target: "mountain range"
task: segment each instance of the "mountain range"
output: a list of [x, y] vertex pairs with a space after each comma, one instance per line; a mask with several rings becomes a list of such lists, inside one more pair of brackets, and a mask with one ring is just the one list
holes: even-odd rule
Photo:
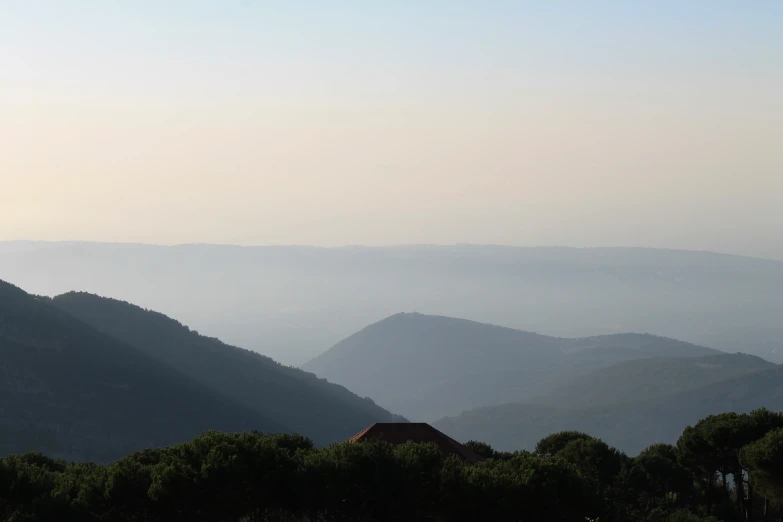
[[586, 431], [633, 455], [655, 442], [674, 443], [685, 427], [710, 414], [731, 411], [746, 412], [761, 407], [783, 410], [783, 376], [780, 366], [756, 356], [740, 353], [725, 353], [701, 346], [646, 334], [621, 334], [583, 338], [555, 338], [462, 319], [406, 313], [398, 314], [371, 325], [342, 341], [303, 367], [364, 394], [371, 395], [381, 404], [414, 420], [434, 421], [434, 426], [459, 441], [476, 440], [486, 442], [501, 450], [533, 449], [537, 441], [549, 434], [565, 430]]
[[65, 459], [110, 461], [136, 450], [178, 443], [206, 430], [236, 431], [295, 432], [311, 437], [319, 446], [346, 439], [375, 422], [425, 420], [459, 441], [482, 440], [502, 450], [531, 449], [541, 437], [560, 430], [584, 430], [632, 454], [655, 442], [673, 442], [685, 426], [713, 412], [748, 411], [760, 407], [783, 410], [783, 374], [780, 366], [753, 355], [721, 352], [712, 348], [649, 334], [626, 333], [571, 338], [550, 336], [463, 319], [415, 313], [397, 313], [353, 333], [303, 366], [304, 370], [278, 363], [268, 357], [203, 335], [166, 315], [117, 299], [81, 292], [68, 292], [52, 298], [29, 294], [0, 280], [0, 455], [34, 450]]
[[195, 245], [163, 246], [109, 243], [0, 242], [0, 275], [35, 294], [52, 296], [77, 289], [165, 312], [190, 326], [231, 344], [261, 352], [285, 364], [300, 365], [374, 321], [404, 311], [458, 317], [559, 337], [584, 337], [627, 332], [649, 332], [729, 352], [741, 351], [783, 363], [783, 262], [703, 252], [632, 248], [531, 248], [478, 245], [315, 248], [304, 246], [241, 247], [226, 245]]
[[694, 357], [719, 354], [716, 350], [671, 339], [641, 334], [622, 334], [573, 339], [557, 338], [466, 320], [413, 313], [400, 313], [369, 326], [344, 340], [303, 366], [307, 370], [373, 398], [380, 404], [413, 420], [430, 421], [476, 407], [528, 400], [591, 371], [623, 361], [661, 356]]

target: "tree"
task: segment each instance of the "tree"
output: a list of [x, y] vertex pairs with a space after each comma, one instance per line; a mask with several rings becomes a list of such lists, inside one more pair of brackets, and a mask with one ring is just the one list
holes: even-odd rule
[[436, 513], [441, 486], [441, 471], [444, 465], [444, 455], [435, 444], [424, 444], [408, 442], [397, 446], [393, 450], [393, 454], [396, 465], [399, 470], [399, 488], [396, 492], [398, 501], [396, 511], [400, 513], [399, 520], [425, 520]]
[[[395, 445], [384, 442], [344, 443], [318, 449], [306, 438], [295, 435], [206, 432], [183, 444], [138, 452], [109, 465], [64, 462], [35, 453], [0, 459], [0, 520], [17, 522], [30, 520], [148, 522], [191, 520], [202, 522], [292, 522], [306, 519], [323, 522], [452, 522], [542, 520], [554, 522], [581, 522], [598, 519], [605, 522], [712, 522], [754, 518], [754, 488], [779, 505], [783, 504], [783, 428], [778, 414], [761, 409], [748, 415], [718, 415], [709, 417], [684, 431], [677, 445], [655, 444], [632, 459], [600, 440], [578, 432], [560, 432], [542, 440], [537, 452], [498, 453], [486, 444], [471, 442], [472, 450], [494, 457], [475, 464], [444, 456], [436, 445], [411, 442]], [[738, 512], [728, 489], [715, 477], [721, 468], [728, 474], [749, 472], [748, 493]], [[735, 457], [734, 449], [750, 440]]]
[[[716, 496], [714, 490], [715, 479], [721, 466], [720, 459], [713, 453], [707, 438], [703, 425], [699, 424], [686, 427], [676, 444], [678, 459], [679, 464], [690, 473], [694, 483], [695, 493], [701, 497], [708, 513], [712, 513], [712, 509], [716, 501]], [[724, 491], [725, 489], [725, 475], [723, 475], [724, 481]]]
[[749, 471], [751, 483], [763, 494], [779, 507], [783, 507], [783, 428], [779, 428], [766, 434], [763, 438], [743, 448], [741, 455], [741, 462]]
[[589, 434], [576, 431], [562, 431], [548, 436], [538, 442], [534, 452], [542, 456], [547, 455], [551, 456], [556, 454], [560, 451], [570, 442], [576, 440], [583, 440], [594, 439]]
[[[711, 415], [701, 420], [693, 427], [686, 428], [678, 444], [678, 449], [685, 465], [695, 472], [701, 472], [701, 481], [708, 492], [712, 490], [711, 485], [716, 473], [721, 475], [724, 490], [727, 486], [727, 476], [732, 475], [734, 485], [736, 509], [738, 513], [744, 513], [747, 520], [753, 519], [754, 503], [753, 485], [746, 480], [747, 471], [740, 461], [740, 453], [742, 448], [764, 436], [769, 431], [777, 427], [783, 426], [783, 415], [764, 409], [758, 409], [749, 414], [726, 413], [717, 415]], [[709, 497], [708, 504], [713, 500]]]
[[631, 469], [638, 472], [638, 477], [641, 481], [638, 490], [639, 497], [644, 499], [649, 509], [656, 505], [664, 504], [682, 506], [692, 498], [692, 482], [688, 471], [681, 466], [678, 459], [677, 448], [671, 445], [661, 443], [649, 447], [642, 451], [631, 463]]
[[496, 457], [496, 451], [489, 444], [482, 442], [471, 440], [464, 444], [470, 451], [479, 456], [486, 458], [487, 459]]
[[603, 487], [609, 487], [620, 472], [627, 457], [621, 452], [598, 439], [589, 438], [587, 439], [574, 439], [567, 443], [555, 456], [572, 464], [584, 475], [596, 481]]
[[58, 473], [49, 469], [54, 460], [41, 457], [39, 453], [19, 456], [13, 456], [0, 460], [0, 520], [11, 522], [31, 520], [73, 520], [69, 513], [69, 506], [61, 499], [57, 499], [50, 494], [55, 488]]

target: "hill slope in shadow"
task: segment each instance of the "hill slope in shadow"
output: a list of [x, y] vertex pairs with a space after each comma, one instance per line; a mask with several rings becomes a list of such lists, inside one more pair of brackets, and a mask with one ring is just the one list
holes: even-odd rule
[[34, 450], [68, 459], [106, 462], [147, 447], [164, 446], [184, 441], [209, 428], [227, 431], [288, 431], [288, 427], [234, 401], [148, 355], [95, 329], [53, 306], [48, 299], [37, 298], [10, 284], [0, 281], [0, 455]]
[[217, 339], [205, 337], [161, 313], [150, 311], [128, 303], [84, 293], [72, 292], [55, 297], [52, 302], [55, 306], [101, 331], [118, 339], [196, 379], [212, 389], [301, 434], [310, 437], [319, 445], [342, 441], [371, 424], [391, 421], [396, 417], [367, 398], [361, 398], [342, 386], [330, 383], [300, 369], [284, 366], [258, 353], [225, 344]]

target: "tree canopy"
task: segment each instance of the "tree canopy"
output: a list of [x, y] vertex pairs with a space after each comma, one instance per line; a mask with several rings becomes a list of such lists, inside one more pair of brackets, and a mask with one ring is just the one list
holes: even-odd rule
[[473, 440], [466, 445], [487, 459], [472, 464], [443, 454], [436, 445], [410, 442], [396, 446], [383, 441], [344, 443], [318, 448], [306, 437], [284, 434], [206, 432], [183, 444], [139, 451], [110, 464], [69, 463], [37, 453], [8, 456], [0, 461], [0, 520], [125, 521], [279, 522], [308, 521], [448, 522], [540, 520], [570, 522], [593, 520], [617, 522], [685, 522], [780, 521], [783, 504], [783, 431], [780, 414], [761, 409], [748, 415], [727, 414], [708, 417], [684, 432], [677, 445], [655, 444], [632, 458], [588, 434], [573, 432], [554, 433], [538, 443], [538, 452], [499, 453], [487, 444]]

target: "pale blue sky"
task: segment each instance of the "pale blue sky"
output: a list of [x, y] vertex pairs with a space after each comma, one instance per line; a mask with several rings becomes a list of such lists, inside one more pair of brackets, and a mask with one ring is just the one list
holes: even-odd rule
[[122, 241], [346, 244], [485, 242], [517, 244], [637, 245], [708, 249], [783, 257], [783, 247], [769, 237], [783, 237], [783, 160], [779, 151], [783, 127], [783, 2], [706, 0], [526, 2], [496, 1], [126, 1], [6, 1], [0, 3], [0, 139], [5, 146], [0, 165], [0, 238], [89, 239]]

